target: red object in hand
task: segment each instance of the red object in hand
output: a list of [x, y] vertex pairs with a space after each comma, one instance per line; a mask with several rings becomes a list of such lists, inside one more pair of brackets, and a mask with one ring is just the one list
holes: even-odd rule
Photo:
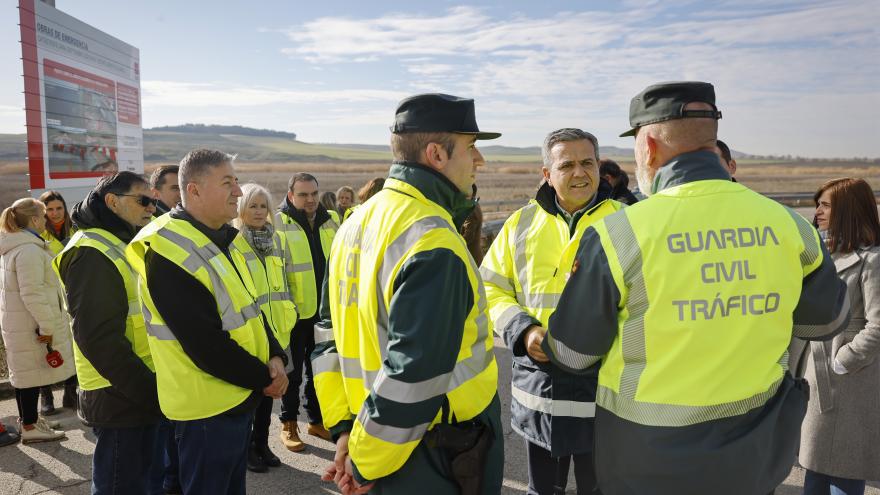
[[51, 346], [47, 345], [48, 352], [46, 356], [46, 360], [50, 367], [57, 368], [63, 365], [64, 361], [59, 351], [53, 350]]

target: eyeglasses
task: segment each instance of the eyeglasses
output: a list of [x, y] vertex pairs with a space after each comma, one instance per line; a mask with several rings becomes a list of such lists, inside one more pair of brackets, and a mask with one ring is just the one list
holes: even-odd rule
[[143, 195], [115, 194], [118, 196], [123, 196], [137, 198], [136, 202], [142, 207], [146, 207], [150, 205], [157, 206], [158, 200], [149, 196]]

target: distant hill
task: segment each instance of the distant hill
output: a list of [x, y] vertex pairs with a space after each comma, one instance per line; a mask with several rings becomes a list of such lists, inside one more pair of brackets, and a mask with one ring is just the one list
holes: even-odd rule
[[[237, 154], [239, 160], [246, 161], [341, 162], [386, 162], [391, 160], [390, 148], [386, 145], [331, 143], [308, 143], [297, 141], [295, 133], [238, 126], [186, 124], [177, 126], [166, 126], [144, 130], [144, 157], [146, 161], [177, 162], [190, 150], [201, 147], [218, 149]], [[486, 145], [479, 148], [488, 161], [506, 162], [539, 163], [541, 159], [540, 147], [515, 147], [495, 145]], [[25, 160], [27, 151], [25, 134], [0, 134], [0, 161]], [[600, 156], [629, 161], [633, 158], [633, 149], [608, 146], [600, 146]], [[768, 159], [777, 161], [808, 160], [797, 157], [760, 157], [733, 150], [733, 156], [737, 159]]]
[[287, 138], [292, 140], [296, 140], [296, 134], [288, 132], [265, 129], [259, 129], [251, 128], [235, 125], [231, 126], [221, 125], [194, 124], [188, 123], [184, 125], [155, 127], [150, 129], [145, 129], [145, 132], [149, 131], [168, 132], [190, 133], [203, 134], [230, 134], [248, 136], [271, 137]]

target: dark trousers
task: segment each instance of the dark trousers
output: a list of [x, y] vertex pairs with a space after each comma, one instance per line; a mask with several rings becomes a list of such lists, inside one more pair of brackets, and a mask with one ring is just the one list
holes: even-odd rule
[[866, 484], [865, 480], [858, 480], [836, 477], [806, 470], [803, 495], [864, 495]]
[[164, 418], [159, 421], [157, 439], [155, 446], [153, 461], [151, 469], [151, 491], [152, 495], [163, 495], [168, 491], [179, 492], [180, 483], [178, 477], [179, 461], [175, 436], [175, 427], [173, 422]]
[[585, 495], [600, 494], [594, 469], [592, 453], [574, 455], [558, 457], [552, 457], [549, 451], [533, 443], [526, 441], [528, 458], [529, 484], [528, 495], [564, 495], [567, 482], [570, 465], [573, 458], [575, 469], [575, 477], [578, 495]]
[[125, 428], [107, 428], [97, 427], [93, 428], [96, 439], [92, 465], [93, 469], [92, 495], [149, 495], [150, 471], [159, 426], [155, 424], [149, 426]]
[[29, 425], [36, 423], [38, 419], [38, 413], [39, 387], [33, 387], [31, 388], [15, 389], [15, 394], [18, 411], [22, 424]]
[[272, 397], [263, 397], [254, 415], [252, 437], [252, 443], [258, 446], [268, 446], [268, 438], [272, 412], [274, 401]]
[[246, 466], [247, 450], [252, 424], [253, 412], [232, 415], [224, 414], [204, 419], [188, 421], [175, 421], [175, 428], [179, 458], [179, 476], [183, 493], [197, 495], [205, 494], [216, 495], [244, 495], [246, 491]]
[[[316, 317], [297, 321], [291, 335], [290, 354], [293, 370], [288, 373], [289, 386], [285, 394], [282, 398], [280, 421], [296, 421], [299, 413], [300, 397], [300, 389], [302, 385], [304, 399], [303, 406], [306, 412], [309, 424], [322, 424], [322, 418], [319, 405], [314, 386], [314, 380], [311, 362], [311, 354], [315, 349], [314, 336], [314, 325], [317, 321]], [[305, 380], [303, 380], [303, 371], [305, 371]]]

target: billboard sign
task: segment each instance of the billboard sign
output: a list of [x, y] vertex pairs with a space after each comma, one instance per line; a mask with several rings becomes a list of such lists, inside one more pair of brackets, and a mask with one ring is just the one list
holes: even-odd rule
[[75, 200], [95, 184], [96, 178], [108, 172], [121, 171], [143, 172], [143, 137], [141, 123], [140, 69], [138, 49], [84, 23], [39, 0], [19, 0], [19, 6], [25, 98], [30, 187], [34, 196], [48, 189], [76, 191], [68, 201]]

